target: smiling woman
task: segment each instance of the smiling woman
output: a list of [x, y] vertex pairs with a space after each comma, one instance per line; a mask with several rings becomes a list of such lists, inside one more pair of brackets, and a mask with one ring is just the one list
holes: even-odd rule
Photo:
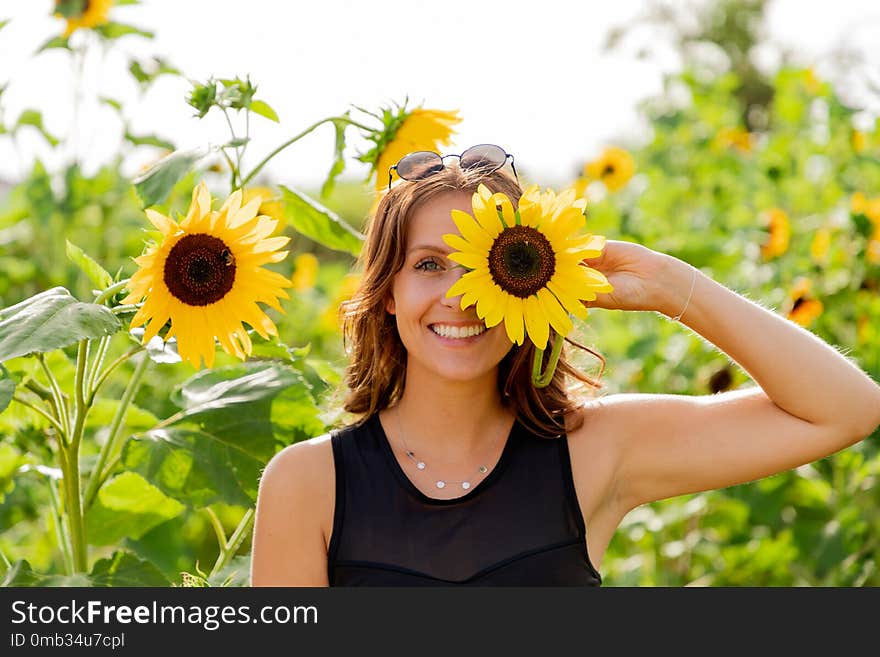
[[[552, 222], [567, 212], [548, 196], [535, 203], [503, 169], [463, 171], [459, 166], [443, 166], [420, 180], [400, 182], [383, 197], [370, 220], [359, 263], [363, 269], [362, 286], [344, 308], [345, 346], [349, 359], [343, 408], [357, 419], [325, 435], [289, 446], [274, 456], [261, 478], [252, 551], [253, 585], [410, 586], [464, 585], [589, 586], [602, 583], [598, 568], [612, 537], [626, 513], [644, 503], [754, 480], [827, 456], [868, 436], [880, 422], [880, 387], [836, 350], [796, 324], [725, 288], [683, 261], [635, 243], [610, 240], [601, 245], [585, 236], [564, 248]], [[536, 295], [558, 270], [575, 282], [576, 298], [597, 309], [657, 312], [684, 323], [743, 366], [759, 385], [715, 395], [618, 394], [588, 398], [571, 394], [568, 379], [596, 388], [602, 385], [572, 367], [563, 354], [546, 388], [533, 383], [531, 361], [543, 337], [523, 312], [503, 318], [485, 306], [502, 305], [501, 287], [540, 314], [545, 304]], [[508, 227], [528, 227], [535, 232], [511, 231], [515, 246], [485, 230], [493, 214]], [[512, 285], [487, 263], [497, 256], [506, 275], [534, 276], [531, 286]], [[460, 282], [467, 276], [484, 280], [472, 290]], [[800, 386], [804, 380], [823, 380], [823, 388]], [[551, 332], [548, 344], [562, 338]]]

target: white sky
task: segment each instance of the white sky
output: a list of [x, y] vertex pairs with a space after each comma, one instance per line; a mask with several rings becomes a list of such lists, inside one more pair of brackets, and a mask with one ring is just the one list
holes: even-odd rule
[[[321, 118], [344, 111], [352, 103], [371, 109], [406, 97], [427, 107], [459, 110], [464, 119], [448, 152], [457, 152], [473, 143], [490, 142], [504, 146], [531, 179], [548, 184], [571, 177], [579, 162], [596, 156], [604, 144], [639, 138], [636, 102], [659, 91], [662, 72], [678, 65], [672, 55], [639, 62], [630, 46], [610, 55], [599, 50], [609, 28], [630, 20], [650, 5], [644, 0], [559, 0], [490, 2], [448, 0], [283, 2], [279, 0], [144, 0], [140, 6], [114, 8], [111, 18], [156, 32], [155, 41], [125, 36], [102, 62], [97, 56], [86, 60], [84, 96], [75, 146], [88, 171], [107, 161], [118, 148], [120, 127], [111, 110], [92, 101], [96, 93], [122, 100], [135, 133], [155, 133], [187, 148], [226, 140], [227, 126], [216, 110], [199, 122], [183, 100], [190, 87], [184, 79], [165, 77], [141, 100], [125, 69], [123, 53], [163, 56], [190, 78], [250, 76], [259, 86], [257, 96], [273, 105], [282, 120], [279, 126], [258, 117], [252, 122], [248, 161], [253, 165], [275, 146]], [[27, 107], [42, 110], [48, 130], [61, 137], [73, 126], [72, 66], [67, 51], [53, 50], [34, 57], [32, 51], [61, 30], [62, 22], [51, 17], [52, 0], [0, 0], [0, 19], [13, 19], [0, 33], [0, 84], [10, 83], [3, 99], [7, 126]], [[805, 61], [813, 61], [841, 42], [880, 43], [880, 4], [875, 0], [775, 0], [769, 15], [770, 35]], [[322, 181], [330, 165], [333, 139], [331, 126], [324, 126], [274, 160], [267, 170], [274, 182], [304, 187]], [[0, 179], [18, 179], [38, 155], [52, 168], [59, 167], [65, 155], [51, 152], [36, 136], [22, 134], [15, 149], [9, 139], [0, 137]], [[127, 164], [133, 170], [156, 155], [155, 149], [143, 148], [140, 161]], [[366, 169], [349, 158], [347, 175], [364, 176]], [[363, 146], [351, 129], [350, 156]]]

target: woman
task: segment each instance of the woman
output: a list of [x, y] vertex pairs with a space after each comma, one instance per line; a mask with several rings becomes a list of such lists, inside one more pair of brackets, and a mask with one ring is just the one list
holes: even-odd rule
[[345, 409], [361, 419], [355, 424], [285, 448], [268, 464], [260, 484], [252, 557], [252, 584], [258, 586], [395, 585], [599, 585], [601, 559], [619, 523], [630, 510], [649, 502], [754, 480], [822, 458], [865, 438], [880, 422], [880, 386], [835, 349], [797, 325], [722, 286], [683, 261], [637, 244], [608, 240], [601, 256], [586, 263], [605, 275], [614, 288], [587, 306], [630, 311], [658, 311], [685, 324], [741, 365], [759, 385], [715, 395], [619, 394], [586, 398], [568, 397], [566, 376], [598, 388], [600, 384], [574, 370], [563, 357], [548, 387], [536, 389], [530, 379], [533, 345], [514, 346], [501, 323], [488, 330], [471, 305], [462, 311], [459, 296], [445, 296], [464, 270], [450, 259], [442, 235], [457, 232], [450, 211], [471, 212], [471, 198], [480, 183], [515, 200], [522, 193], [516, 180], [499, 167], [466, 170], [444, 160], [417, 180], [402, 180], [383, 197], [369, 225], [360, 264], [363, 268], [362, 287], [346, 308], [345, 331], [350, 358]]

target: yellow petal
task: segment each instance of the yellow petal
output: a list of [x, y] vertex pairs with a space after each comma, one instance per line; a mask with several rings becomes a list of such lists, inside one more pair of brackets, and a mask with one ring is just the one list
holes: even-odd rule
[[473, 253], [457, 252], [453, 252], [448, 255], [449, 259], [473, 270], [478, 268], [487, 266], [487, 259], [486, 255], [481, 255]]
[[450, 233], [442, 235], [443, 241], [449, 246], [461, 252], [468, 253], [481, 254], [486, 255], [487, 253], [479, 250], [469, 242], [465, 240], [459, 235]]
[[545, 287], [537, 291], [537, 296], [546, 316], [549, 320], [555, 331], [562, 337], [566, 336], [573, 328], [573, 324], [568, 314], [549, 290]]
[[530, 338], [537, 348], [545, 350], [549, 336], [549, 322], [538, 299], [534, 294], [524, 299], [524, 316], [527, 330]]
[[586, 319], [588, 312], [586, 307], [572, 294], [567, 291], [570, 289], [576, 289], [576, 286], [566, 285], [565, 279], [557, 272], [546, 285], [546, 286], [556, 297], [570, 314], [582, 319]]
[[523, 306], [521, 298], [508, 294], [507, 307], [504, 318], [505, 322], [505, 329], [509, 339], [514, 343], [520, 345], [524, 343]]
[[509, 295], [502, 290], [499, 286], [492, 284], [496, 295], [494, 304], [489, 308], [484, 319], [485, 323], [488, 328], [492, 328], [503, 321], [507, 308]]
[[488, 252], [491, 246], [492, 240], [486, 232], [476, 221], [472, 216], [464, 212], [457, 210], [452, 210], [451, 216], [459, 231], [463, 237], [478, 249]]

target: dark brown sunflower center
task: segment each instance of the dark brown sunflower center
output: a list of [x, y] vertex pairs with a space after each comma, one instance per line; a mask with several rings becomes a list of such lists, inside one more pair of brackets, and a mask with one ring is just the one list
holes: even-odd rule
[[551, 279], [555, 272], [555, 256], [551, 243], [543, 234], [534, 228], [523, 226], [514, 226], [505, 229], [495, 240], [490, 250], [488, 259], [490, 272], [493, 280], [505, 291], [520, 298], [526, 298], [536, 293]]
[[615, 166], [612, 164], [606, 164], [602, 172], [602, 177], [607, 177], [605, 176], [613, 175], [615, 172]]
[[171, 249], [165, 262], [164, 271], [164, 280], [171, 294], [184, 303], [191, 306], [204, 306], [216, 302], [225, 297], [234, 285], [236, 268], [235, 259], [227, 245], [221, 239], [205, 234], [192, 234], [184, 237]]

